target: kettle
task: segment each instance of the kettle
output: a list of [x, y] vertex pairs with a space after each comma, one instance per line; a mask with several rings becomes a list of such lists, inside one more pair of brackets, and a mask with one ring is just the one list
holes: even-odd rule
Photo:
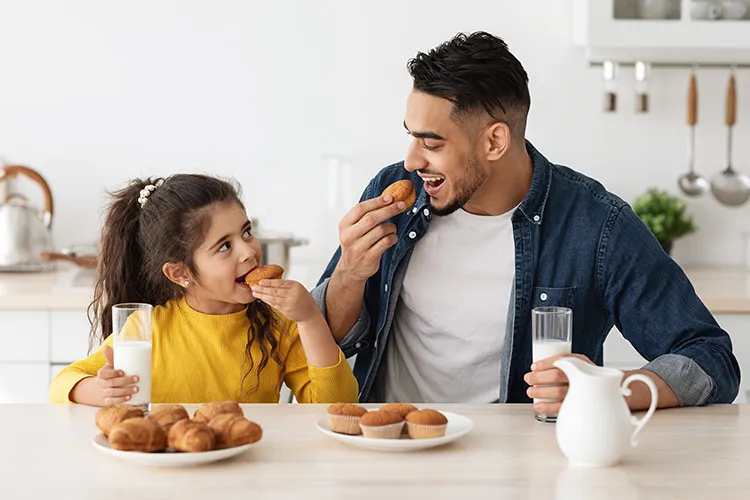
[[39, 173], [29, 167], [18, 165], [11, 165], [0, 168], [0, 183], [5, 182], [19, 176], [27, 177], [39, 185], [44, 192], [45, 206], [43, 212], [30, 205], [25, 197], [17, 193], [11, 193], [4, 200], [0, 200], [0, 271], [46, 271], [53, 265], [42, 260], [41, 253], [53, 251], [52, 239], [50, 230], [53, 214], [53, 201], [51, 191], [47, 183]]

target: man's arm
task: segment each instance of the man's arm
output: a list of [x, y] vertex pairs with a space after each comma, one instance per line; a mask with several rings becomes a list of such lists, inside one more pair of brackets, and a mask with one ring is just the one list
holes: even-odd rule
[[[641, 369], [659, 385], [663, 382], [664, 405], [676, 402], [670, 396], [670, 390], [681, 407], [717, 403], [732, 403], [739, 389], [739, 366], [733, 353], [730, 337], [718, 324], [698, 296], [682, 269], [666, 255], [651, 232], [628, 206], [613, 209], [602, 238], [597, 265], [597, 286], [605, 306], [613, 315], [615, 323], [624, 336], [645, 359], [652, 360]], [[649, 390], [642, 384], [633, 384], [632, 405], [643, 408]]]
[[360, 202], [351, 209], [340, 222], [339, 229], [340, 248], [336, 252], [313, 295], [327, 320], [333, 335], [337, 342], [342, 342], [358, 322], [362, 324], [364, 311], [363, 304], [366, 281], [379, 270], [381, 257], [385, 251], [397, 242], [396, 225], [385, 222], [402, 212], [406, 207], [402, 201], [394, 204], [391, 196], [373, 198], [372, 182], [365, 191]]

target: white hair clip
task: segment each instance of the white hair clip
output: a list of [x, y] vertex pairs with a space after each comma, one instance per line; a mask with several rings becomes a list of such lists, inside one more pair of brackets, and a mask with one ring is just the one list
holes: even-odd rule
[[150, 184], [146, 186], [139, 192], [139, 196], [138, 201], [142, 209], [144, 207], [150, 195], [154, 191], [164, 183], [164, 179], [160, 179], [154, 184]]

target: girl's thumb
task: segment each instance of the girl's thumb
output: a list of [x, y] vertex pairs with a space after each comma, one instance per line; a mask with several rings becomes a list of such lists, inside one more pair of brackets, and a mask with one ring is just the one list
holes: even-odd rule
[[105, 346], [102, 348], [102, 352], [105, 358], [106, 364], [107, 366], [114, 367], [114, 359], [113, 361], [114, 356], [113, 349], [109, 346]]

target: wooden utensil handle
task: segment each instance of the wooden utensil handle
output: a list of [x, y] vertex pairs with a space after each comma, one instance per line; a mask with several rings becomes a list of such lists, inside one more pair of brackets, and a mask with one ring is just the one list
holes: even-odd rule
[[736, 86], [735, 77], [733, 73], [730, 76], [727, 90], [726, 103], [726, 112], [725, 121], [727, 126], [733, 126], [736, 122]]
[[689, 81], [687, 115], [687, 124], [691, 126], [696, 124], [698, 119], [697, 84], [696, 76], [692, 73]]

